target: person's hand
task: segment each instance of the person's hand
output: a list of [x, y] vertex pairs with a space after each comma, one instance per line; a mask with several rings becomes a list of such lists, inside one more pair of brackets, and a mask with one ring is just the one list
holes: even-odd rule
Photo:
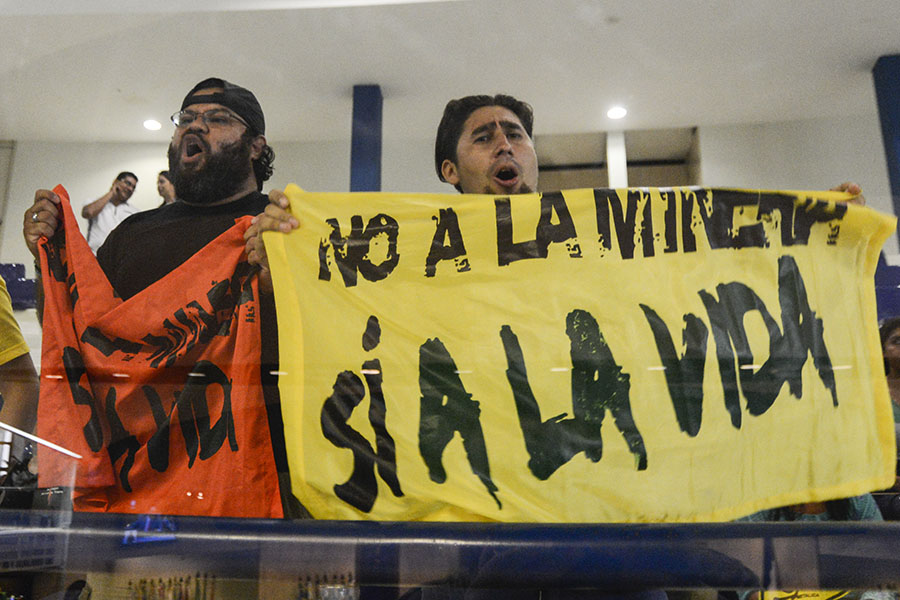
[[120, 201], [126, 199], [126, 193], [123, 187], [125, 182], [119, 180], [115, 180], [111, 186], [110, 191], [112, 192], [113, 198]]
[[861, 187], [856, 183], [848, 181], [834, 187], [829, 191], [836, 191], [845, 192], [851, 194], [853, 197], [847, 201], [849, 204], [853, 204], [861, 206], [865, 206], [865, 198], [862, 194]]
[[264, 212], [252, 218], [251, 225], [244, 234], [245, 248], [249, 263], [260, 266], [260, 289], [265, 292], [272, 292], [271, 276], [266, 252], [262, 237], [263, 231], [279, 231], [287, 233], [299, 227], [299, 222], [289, 211], [289, 201], [286, 195], [280, 190], [272, 190], [269, 194], [269, 203]]
[[42, 189], [35, 192], [33, 205], [25, 211], [24, 218], [23, 235], [27, 246], [32, 255], [36, 258], [38, 257], [38, 242], [42, 236], [51, 237], [55, 232], [60, 222], [60, 214], [59, 209], [60, 199], [56, 194], [49, 190]]

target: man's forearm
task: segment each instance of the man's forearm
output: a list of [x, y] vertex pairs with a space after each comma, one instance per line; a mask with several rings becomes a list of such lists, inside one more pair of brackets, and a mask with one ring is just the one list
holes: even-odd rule
[[0, 410], [0, 421], [32, 434], [36, 425], [39, 382], [30, 354], [26, 353], [0, 366], [0, 394], [3, 400]]
[[112, 189], [96, 200], [84, 206], [81, 213], [83, 218], [92, 219], [97, 216], [107, 203], [111, 200], [115, 193]]

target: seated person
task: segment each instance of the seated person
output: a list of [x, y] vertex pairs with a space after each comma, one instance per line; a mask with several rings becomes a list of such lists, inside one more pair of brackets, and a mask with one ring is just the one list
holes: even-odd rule
[[[884, 321], [880, 328], [880, 335], [886, 375], [895, 425], [900, 424], [900, 317], [893, 317]], [[886, 520], [900, 520], [900, 460], [898, 460], [897, 476], [892, 487], [873, 494], [883, 515]], [[900, 457], [900, 449], [897, 456]]]
[[886, 320], [880, 327], [880, 334], [885, 368], [892, 404], [894, 423], [900, 423], [900, 317], [893, 317]]
[[29, 350], [13, 314], [11, 300], [4, 280], [0, 276], [0, 421], [7, 425], [32, 433], [36, 422], [38, 391], [39, 382]]

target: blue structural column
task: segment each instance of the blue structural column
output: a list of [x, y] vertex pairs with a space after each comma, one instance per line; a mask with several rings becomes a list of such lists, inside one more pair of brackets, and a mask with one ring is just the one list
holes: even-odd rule
[[880, 56], [873, 69], [873, 75], [885, 150], [891, 190], [892, 200], [895, 214], [900, 215], [900, 55]]
[[383, 96], [379, 85], [355, 85], [353, 89], [353, 102], [351, 156], [351, 172], [350, 191], [381, 191], [382, 119]]

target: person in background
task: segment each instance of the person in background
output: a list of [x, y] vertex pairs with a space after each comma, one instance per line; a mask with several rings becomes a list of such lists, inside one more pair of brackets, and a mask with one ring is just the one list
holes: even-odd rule
[[[895, 428], [900, 428], [900, 317], [892, 317], [885, 320], [880, 327], [880, 336], [883, 354], [885, 372], [891, 399]], [[898, 461], [895, 473], [895, 484], [890, 488], [874, 493], [875, 499], [883, 516], [886, 520], [900, 520], [900, 448], [898, 448]]]
[[164, 170], [159, 172], [157, 179], [157, 189], [158, 193], [163, 200], [162, 205], [171, 204], [176, 200], [176, 196], [174, 186], [171, 181], [171, 176], [169, 170]]
[[[0, 276], [0, 420], [3, 424], [28, 433], [34, 433], [36, 425], [39, 387], [39, 380], [25, 340], [13, 315], [11, 301], [4, 279]], [[4, 489], [0, 497], [0, 505], [4, 508], [28, 508], [32, 506], [36, 477], [29, 468], [33, 454], [28, 441], [22, 436], [14, 434], [0, 483]]]
[[98, 250], [112, 230], [125, 219], [139, 210], [128, 203], [135, 190], [138, 180], [137, 176], [133, 172], [124, 171], [119, 173], [111, 186], [109, 191], [99, 198], [83, 206], [81, 216], [89, 221], [87, 240], [92, 251], [95, 255]]
[[900, 317], [892, 317], [884, 321], [880, 328], [880, 335], [885, 369], [892, 405], [894, 423], [900, 423]]
[[0, 276], [0, 420], [5, 424], [33, 434], [36, 421], [39, 380], [26, 343], [14, 317], [10, 298], [4, 280]]

